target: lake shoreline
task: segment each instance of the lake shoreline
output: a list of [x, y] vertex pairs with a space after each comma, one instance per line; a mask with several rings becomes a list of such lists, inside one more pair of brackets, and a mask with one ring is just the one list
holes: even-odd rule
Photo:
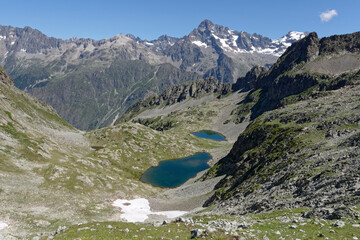
[[140, 180], [145, 183], [150, 184], [156, 187], [164, 188], [165, 189], [178, 187], [185, 183], [190, 179], [196, 177], [197, 173], [205, 170], [210, 168], [210, 165], [208, 163], [213, 157], [209, 153], [205, 152], [199, 152], [194, 154], [187, 157], [171, 160], [166, 160], [159, 162], [158, 166], [150, 167], [141, 175]]

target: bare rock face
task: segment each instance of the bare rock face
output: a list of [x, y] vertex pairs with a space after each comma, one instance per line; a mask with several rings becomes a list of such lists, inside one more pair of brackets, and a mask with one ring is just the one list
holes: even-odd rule
[[322, 55], [338, 53], [341, 53], [345, 51], [348, 52], [360, 52], [360, 32], [356, 32], [356, 33], [340, 35], [335, 35], [321, 39], [320, 41], [320, 45], [319, 54]]
[[314, 215], [335, 220], [344, 216], [353, 216], [350, 210], [339, 205], [352, 206], [360, 204], [359, 163], [360, 151], [358, 142], [360, 134], [360, 108], [359, 103], [360, 71], [357, 67], [340, 74], [328, 74], [305, 71], [307, 66], [314, 63], [322, 64], [330, 59], [350, 55], [358, 54], [360, 37], [359, 33], [332, 37], [319, 40], [315, 32], [293, 44], [267, 72], [260, 74], [256, 78], [255, 69], [249, 75], [255, 77], [255, 90], [259, 90], [259, 99], [251, 110], [253, 121], [239, 137], [229, 154], [218, 162], [214, 168], [209, 170], [206, 177], [227, 175], [216, 187], [218, 191], [206, 202], [205, 206], [215, 205], [214, 212], [229, 214], [238, 214], [259, 212], [280, 209], [304, 207], [315, 208], [306, 215]]
[[1, 66], [0, 67], [0, 81], [8, 85], [12, 85], [14, 84], [13, 80], [9, 77]]
[[[260, 70], [255, 68], [244, 77], [239, 79], [236, 85], [244, 87], [248, 87], [248, 89], [262, 89], [260, 100], [254, 107], [252, 118], [253, 119], [265, 112], [281, 106], [281, 99], [294, 94], [298, 94], [309, 88], [321, 83], [322, 81], [327, 80], [332, 76], [346, 73], [352, 71], [356, 71], [360, 69], [360, 52], [359, 48], [360, 34], [356, 33], [324, 38], [320, 40], [315, 32], [309, 34], [304, 38], [292, 44], [271, 68], [267, 71], [263, 71], [257, 75], [255, 74]], [[336, 82], [344, 86], [346, 79]]]
[[210, 94], [218, 94], [219, 96], [224, 95], [231, 93], [232, 89], [232, 85], [228, 84], [220, 83], [216, 78], [211, 77], [206, 79], [202, 79], [184, 84], [168, 88], [161, 94], [157, 96], [156, 95], [148, 97], [147, 99], [138, 102], [130, 107], [128, 111], [124, 115], [120, 121], [124, 121], [130, 119], [135, 114], [141, 111], [142, 109], [154, 106], [165, 105], [171, 105], [180, 102], [184, 101], [191, 98], [199, 98], [205, 95]]
[[243, 77], [239, 78], [235, 84], [234, 83], [233, 89], [236, 90], [242, 89], [245, 91], [255, 88], [256, 81], [260, 76], [261, 75], [267, 72], [269, 70], [265, 67], [259, 66], [255, 66]]
[[259, 88], [270, 85], [274, 82], [274, 80], [280, 77], [284, 73], [290, 70], [294, 69], [294, 67], [303, 62], [307, 62], [313, 59], [318, 55], [319, 51], [319, 40], [317, 35], [314, 31], [304, 38], [298, 41], [291, 45], [273, 66], [269, 70], [266, 74], [260, 76], [257, 82], [255, 87]]

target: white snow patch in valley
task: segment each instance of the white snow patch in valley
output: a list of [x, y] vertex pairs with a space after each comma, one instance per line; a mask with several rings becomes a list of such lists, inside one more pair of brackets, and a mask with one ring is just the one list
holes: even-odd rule
[[206, 48], [209, 46], [207, 44], [200, 41], [192, 41], [192, 43], [200, 47], [204, 47]]
[[0, 41], [2, 39], [6, 39], [6, 36], [1, 36], [0, 34]]
[[8, 224], [4, 223], [5, 222], [0, 222], [0, 230], [2, 230], [8, 227]]
[[22, 49], [19, 51], [23, 52], [26, 52], [26, 49]]
[[155, 44], [149, 42], [145, 42], [145, 44], [151, 46]]
[[13, 41], [12, 40], [11, 45], [14, 45], [15, 43], [15, 41]]
[[116, 207], [120, 207], [121, 208], [123, 213], [120, 216], [129, 222], [144, 222], [148, 217], [148, 215], [163, 215], [169, 218], [175, 218], [183, 215], [187, 213], [186, 211], [170, 211], [152, 212], [150, 209], [149, 201], [147, 199], [143, 198], [139, 198], [131, 200], [122, 199], [118, 199], [111, 204]]

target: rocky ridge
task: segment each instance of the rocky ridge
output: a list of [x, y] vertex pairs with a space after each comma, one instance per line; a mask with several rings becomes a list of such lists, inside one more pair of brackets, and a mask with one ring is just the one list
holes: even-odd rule
[[234, 31], [222, 26], [216, 25], [206, 20], [187, 36], [180, 38], [175, 38], [164, 35], [153, 41], [146, 41], [131, 35], [119, 35], [106, 39], [98, 40], [73, 38], [68, 40], [57, 39], [48, 37], [37, 30], [29, 27], [21, 28], [6, 26], [0, 26], [0, 63], [14, 80], [15, 86], [28, 92], [55, 108], [59, 115], [71, 124], [80, 129], [93, 129], [107, 126], [115, 122], [133, 103], [155, 93], [159, 94], [168, 87], [206, 77], [216, 77], [219, 81], [232, 83], [240, 76], [244, 75], [253, 65], [270, 65], [275, 62], [279, 55], [293, 42], [303, 37], [303, 33], [290, 33], [286, 36], [278, 40], [271, 40], [258, 34], [252, 34]]
[[[358, 218], [359, 190], [359, 150], [358, 146], [360, 129], [359, 101], [360, 71], [355, 67], [349, 72], [347, 66], [341, 66], [330, 74], [314, 71], [313, 65], [326, 66], [338, 58], [347, 59], [356, 66], [357, 52], [357, 34], [333, 39], [349, 39], [349, 46], [330, 41], [325, 45], [336, 46], [341, 50], [322, 54], [312, 51], [317, 43], [315, 34], [311, 34], [297, 44], [297, 48], [292, 48], [267, 72], [261, 67], [255, 68], [235, 85], [223, 84], [212, 78], [170, 88], [161, 95], [148, 98], [138, 105], [134, 115], [155, 109], [169, 108], [182, 103], [187, 107], [155, 119], [155, 121], [174, 121], [174, 127], [158, 131], [131, 121], [84, 134], [69, 126], [57, 116], [51, 108], [5, 83], [11, 81], [5, 77], [0, 81], [1, 105], [0, 146], [1, 164], [0, 197], [4, 207], [0, 209], [0, 220], [8, 224], [10, 228], [0, 232], [4, 237], [9, 231], [23, 237], [34, 231], [47, 231], [46, 236], [75, 238], [89, 235], [110, 236], [117, 229], [130, 238], [147, 237], [153, 234], [160, 236], [185, 237], [192, 230], [204, 237], [230, 237], [275, 238], [293, 236], [312, 237], [315, 230], [319, 237], [334, 233], [333, 237], [356, 236], [358, 225], [352, 220]], [[185, 152], [192, 153], [205, 150], [214, 154], [213, 167], [205, 174], [204, 179], [226, 175], [215, 187], [215, 192], [205, 204], [208, 208], [196, 213], [195, 219], [167, 223], [150, 230], [151, 225], [134, 225], [120, 222], [76, 224], [84, 220], [99, 221], [119, 219], [119, 213], [108, 207], [111, 201], [118, 196], [152, 195], [160, 190], [139, 182], [138, 177], [149, 167], [157, 164], [159, 156], [163, 159], [175, 158]], [[227, 128], [240, 135], [229, 153], [230, 143], [216, 143], [196, 138], [189, 133], [202, 128], [212, 129], [222, 132]], [[181, 200], [188, 204], [194, 200], [193, 192], [204, 184], [200, 181], [181, 189], [191, 189], [191, 201]], [[237, 124], [231, 121], [231, 116], [238, 115], [246, 116]], [[204, 101], [197, 105], [185, 105], [200, 99]], [[257, 215], [237, 216], [248, 213], [262, 213]], [[62, 226], [76, 223], [68, 230]], [[253, 121], [245, 130], [248, 120]], [[306, 49], [306, 55], [298, 52]], [[331, 220], [346, 217], [340, 221]], [[328, 220], [319, 220], [319, 216]]]
[[127, 112], [123, 116], [119, 121], [127, 121], [138, 114], [145, 109], [155, 107], [163, 107], [177, 103], [187, 100], [191, 98], [198, 99], [205, 96], [214, 94], [219, 96], [228, 94], [232, 92], [231, 84], [226, 84], [220, 83], [216, 78], [210, 78], [198, 80], [193, 82], [171, 87], [167, 89], [159, 95], [151, 96], [142, 101], [140, 101], [131, 106]]
[[0, 67], [0, 81], [8, 85], [12, 85], [14, 84], [13, 80], [9, 77], [1, 66]]
[[[318, 72], [310, 66], [325, 66], [334, 59], [342, 58], [346, 55], [358, 56], [360, 38], [358, 33], [318, 39], [316, 33], [311, 33], [305, 38], [293, 44], [268, 71], [257, 74], [262, 70], [256, 69], [249, 73], [247, 78], [240, 78], [236, 85], [254, 89], [248, 94], [259, 93], [259, 97], [255, 99], [251, 106], [251, 112], [253, 121], [239, 137], [229, 154], [208, 171], [206, 177], [227, 175], [216, 187], [217, 191], [206, 204], [206, 206], [215, 205], [213, 212], [241, 214], [299, 207], [319, 208], [336, 207], [340, 205], [354, 206], [360, 203], [359, 192], [359, 151], [357, 140], [360, 132], [359, 95], [360, 65], [349, 71], [346, 66], [333, 72]], [[239, 108], [244, 108], [241, 103]]]

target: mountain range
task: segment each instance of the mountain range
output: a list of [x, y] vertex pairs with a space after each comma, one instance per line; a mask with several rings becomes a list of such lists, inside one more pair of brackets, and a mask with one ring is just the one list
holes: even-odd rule
[[[206, 173], [203, 179], [218, 177], [224, 177], [216, 186], [217, 190], [204, 206], [215, 206], [214, 212], [221, 214], [242, 214], [298, 207], [317, 208], [317, 214], [331, 218], [332, 212], [320, 210], [331, 205], [336, 208], [342, 205], [357, 205], [360, 201], [360, 189], [358, 183], [359, 162], [357, 160], [360, 155], [358, 142], [360, 130], [359, 99], [358, 95], [360, 75], [360, 32], [351, 34], [327, 37], [319, 39], [316, 33], [311, 33], [304, 38], [292, 44], [270, 69], [255, 67], [234, 84], [221, 84], [212, 78], [170, 88], [159, 96], [150, 97], [133, 105], [121, 119], [125, 122], [131, 120], [150, 126], [160, 126], [155, 123], [165, 116], [175, 114], [190, 99], [200, 99], [211, 92], [220, 98], [245, 92], [246, 96], [232, 107], [231, 111], [220, 113], [221, 122], [214, 121], [212, 128], [226, 134], [230, 140], [233, 136], [229, 133], [242, 129], [230, 152]], [[243, 124], [247, 126], [244, 131]]]
[[232, 83], [242, 76], [255, 65], [266, 66], [271, 66], [290, 44], [304, 37], [307, 33], [295, 32], [290, 32], [282, 38], [275, 40], [256, 34], [234, 31], [206, 20], [188, 35], [182, 38], [175, 38], [164, 35], [155, 40], [147, 41], [131, 35], [118, 35], [104, 40], [80, 39], [74, 38], [65, 40], [48, 37], [37, 30], [29, 27], [21, 28], [6, 26], [0, 26], [0, 63], [15, 82], [15, 86], [30, 93], [34, 96], [52, 106], [62, 118], [79, 129], [94, 129], [110, 125], [123, 115], [127, 108], [137, 101], [155, 93], [159, 94], [168, 87], [206, 77], [215, 77], [221, 82]]
[[[119, 236], [129, 239], [154, 238], [174, 238], [185, 239], [194, 234], [209, 239], [249, 238], [254, 239], [287, 239], [325, 237], [336, 239], [354, 238], [358, 236], [360, 209], [359, 159], [360, 119], [360, 32], [351, 34], [339, 35], [319, 39], [315, 32], [291, 44], [270, 68], [256, 66], [234, 83], [223, 83], [212, 77], [189, 82], [168, 88], [160, 94], [149, 96], [131, 106], [128, 111], [111, 126], [89, 131], [79, 131], [60, 118], [53, 108], [15, 87], [12, 79], [0, 68], [0, 223], [0, 239], [61, 239], [94, 238], [113, 239]], [[174, 190], [158, 188], [140, 181], [140, 177], [146, 170], [164, 160], [181, 158], [203, 151], [210, 153], [213, 157], [208, 163], [212, 167]], [[113, 205], [115, 199], [137, 199], [141, 197], [149, 199], [153, 211], [180, 210], [190, 211], [186, 217], [169, 222], [150, 217], [151, 223], [128, 223], [120, 221], [123, 212]], [[210, 129], [223, 134], [228, 141], [218, 142], [193, 136], [192, 132]], [[141, 60], [136, 60], [132, 66], [137, 67]]]

